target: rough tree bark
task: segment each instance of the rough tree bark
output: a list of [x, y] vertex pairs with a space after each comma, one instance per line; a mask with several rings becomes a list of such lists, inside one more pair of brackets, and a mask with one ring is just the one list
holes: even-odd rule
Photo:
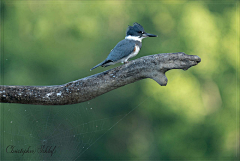
[[172, 69], [181, 69], [186, 70], [191, 67], [197, 65], [201, 60], [198, 56], [192, 55], [187, 55], [184, 53], [164, 53], [162, 54], [150, 55], [133, 60], [128, 63], [106, 71], [71, 82], [62, 85], [50, 86], [0, 86], [0, 103], [17, 103], [26, 104], [49, 105], [59, 105], [74, 104], [84, 102], [92, 99], [103, 94], [120, 87], [134, 82], [142, 79], [149, 78], [154, 80], [162, 86], [166, 86], [168, 81], [166, 75], [165, 77], [165, 72]]

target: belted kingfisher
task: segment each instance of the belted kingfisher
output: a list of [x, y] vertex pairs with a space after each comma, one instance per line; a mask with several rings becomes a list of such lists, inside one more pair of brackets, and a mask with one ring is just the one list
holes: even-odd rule
[[148, 37], [157, 37], [157, 35], [146, 33], [141, 25], [135, 22], [133, 25], [128, 27], [126, 32], [126, 36], [124, 40], [120, 41], [111, 51], [106, 59], [102, 62], [91, 69], [90, 70], [90, 71], [100, 66], [105, 67], [110, 66], [108, 65], [113, 65], [120, 62], [125, 64], [126, 63], [129, 61], [127, 60], [137, 55], [140, 50], [142, 46], [142, 39]]

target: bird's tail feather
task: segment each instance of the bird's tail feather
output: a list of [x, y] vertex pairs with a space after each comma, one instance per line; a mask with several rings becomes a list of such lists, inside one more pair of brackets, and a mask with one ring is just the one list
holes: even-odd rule
[[95, 66], [91, 69], [89, 70], [91, 71], [96, 68], [102, 65], [102, 63], [99, 64]]
[[114, 61], [110, 60], [104, 60], [104, 61], [100, 63], [91, 69], [89, 70], [91, 71], [96, 68], [100, 66], [105, 67], [109, 66], [110, 65], [112, 64], [108, 64]]
[[96, 68], [103, 65], [105, 62], [104, 60], [103, 62], [102, 62], [95, 66], [91, 69], [89, 70], [91, 71]]

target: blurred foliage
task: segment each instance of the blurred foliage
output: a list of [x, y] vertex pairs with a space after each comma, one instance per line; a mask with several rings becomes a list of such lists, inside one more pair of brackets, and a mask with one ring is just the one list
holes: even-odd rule
[[[55, 85], [62, 84], [94, 74], [115, 67], [98, 68], [90, 73], [91, 68], [105, 59], [109, 52], [118, 42], [124, 38], [127, 26], [137, 22], [141, 24], [147, 32], [158, 35], [158, 38], [150, 38], [144, 39], [142, 49], [136, 58], [152, 54], [172, 52], [184, 52], [190, 55], [198, 55], [203, 60], [200, 64], [186, 71], [173, 70], [166, 73], [169, 81], [167, 87], [161, 87], [155, 82], [149, 79], [143, 80], [112, 91], [86, 103], [68, 106], [45, 106], [1, 104], [5, 111], [0, 115], [5, 122], [1, 122], [2, 130], [11, 131], [11, 135], [5, 134], [2, 144], [2, 159], [29, 159], [27, 155], [5, 155], [5, 148], [18, 133], [19, 126], [8, 125], [18, 122], [24, 132], [23, 136], [33, 132], [34, 122], [28, 119], [21, 111], [32, 110], [35, 117], [41, 112], [42, 120], [46, 122], [49, 113], [56, 113], [55, 122], [60, 122], [67, 127], [75, 127], [80, 124], [78, 118], [73, 117], [75, 125], [71, 125], [63, 121], [66, 114], [70, 116], [77, 110], [93, 109], [94, 113], [79, 117], [84, 122], [94, 121], [100, 118], [108, 118], [108, 124], [117, 124], [94, 143], [79, 159], [159, 159], [163, 160], [170, 159], [231, 159], [236, 158], [236, 154], [239, 150], [239, 83], [239, 36], [239, 5], [233, 1], [225, 2], [189, 1], [172, 1], [168, 2], [162, 1], [2, 1], [1, 11], [3, 20], [1, 27], [4, 52], [1, 60], [4, 80], [1, 84], [10, 85]], [[41, 125], [35, 133], [40, 139], [51, 131], [41, 131]], [[73, 159], [80, 154], [69, 152]], [[73, 148], [69, 145], [65, 145], [65, 151]], [[129, 114], [121, 120], [117, 116]], [[77, 131], [72, 131], [72, 134], [77, 134]], [[25, 137], [25, 142], [30, 138]], [[35, 144], [39, 143], [35, 139]], [[54, 127], [58, 125], [49, 125]]]

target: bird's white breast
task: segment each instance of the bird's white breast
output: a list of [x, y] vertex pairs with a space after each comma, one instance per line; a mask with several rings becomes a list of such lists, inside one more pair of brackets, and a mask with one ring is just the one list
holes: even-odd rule
[[129, 61], [127, 60], [135, 56], [139, 53], [140, 49], [138, 45], [135, 45], [135, 49], [134, 50], [130, 55], [120, 61], [123, 63]]
[[135, 45], [135, 49], [134, 52], [133, 52], [128, 56], [128, 60], [129, 59], [135, 56], [139, 53], [140, 49], [138, 45]]

